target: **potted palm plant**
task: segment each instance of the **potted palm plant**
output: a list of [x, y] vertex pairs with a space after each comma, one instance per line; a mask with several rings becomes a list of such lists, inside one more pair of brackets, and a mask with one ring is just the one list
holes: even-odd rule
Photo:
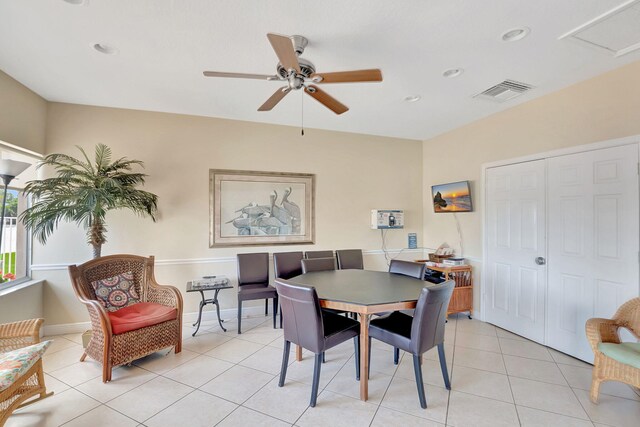
[[144, 166], [142, 161], [122, 158], [113, 161], [111, 149], [104, 144], [96, 145], [94, 158], [90, 159], [81, 147], [77, 147], [83, 156], [79, 159], [65, 154], [49, 154], [37, 167], [48, 166], [55, 168], [56, 176], [50, 178], [28, 182], [24, 190], [25, 194], [33, 196], [33, 204], [21, 214], [20, 218], [28, 229], [44, 244], [61, 221], [75, 222], [86, 230], [88, 243], [92, 246], [94, 259], [100, 256], [102, 246], [106, 241], [106, 215], [108, 211], [116, 209], [128, 209], [143, 217], [151, 217], [155, 222], [157, 210], [157, 195], [136, 188], [145, 184], [145, 174], [132, 172], [134, 166]]

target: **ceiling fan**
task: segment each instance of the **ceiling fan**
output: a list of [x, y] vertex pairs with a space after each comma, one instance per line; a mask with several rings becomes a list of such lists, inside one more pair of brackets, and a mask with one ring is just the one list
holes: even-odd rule
[[309, 42], [306, 38], [299, 35], [287, 36], [271, 33], [267, 36], [280, 62], [277, 65], [277, 73], [273, 75], [252, 74], [208, 71], [204, 71], [204, 76], [213, 77], [241, 78], [285, 82], [286, 86], [280, 88], [263, 104], [259, 107], [257, 111], [270, 111], [289, 93], [294, 90], [304, 89], [306, 93], [338, 115], [348, 111], [348, 107], [341, 103], [321, 89], [315, 84], [369, 82], [382, 82], [382, 74], [380, 69], [371, 69], [337, 72], [317, 73], [313, 64], [300, 56]]

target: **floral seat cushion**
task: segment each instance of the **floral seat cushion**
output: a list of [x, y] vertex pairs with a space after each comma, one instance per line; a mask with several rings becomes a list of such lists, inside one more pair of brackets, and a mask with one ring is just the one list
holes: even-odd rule
[[140, 300], [135, 284], [133, 273], [129, 271], [116, 276], [103, 279], [92, 282], [91, 284], [95, 291], [97, 298], [108, 311], [113, 312], [139, 302]]
[[42, 356], [51, 343], [51, 341], [44, 341], [44, 342], [0, 354], [0, 391], [5, 390], [32, 367]]

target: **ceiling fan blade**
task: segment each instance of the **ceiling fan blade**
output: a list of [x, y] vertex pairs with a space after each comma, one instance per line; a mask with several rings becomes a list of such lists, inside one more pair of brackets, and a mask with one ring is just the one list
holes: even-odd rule
[[244, 73], [220, 72], [212, 71], [204, 71], [203, 75], [207, 77], [214, 77], [237, 78], [253, 79], [266, 80], [278, 80], [278, 77], [274, 75], [250, 74]]
[[280, 88], [263, 104], [259, 107], [258, 111], [270, 111], [290, 92], [290, 88], [287, 86]]
[[305, 92], [338, 115], [343, 113], [349, 110], [349, 108], [341, 103], [319, 88], [314, 85], [310, 85], [304, 88]]
[[294, 69], [298, 73], [300, 73], [300, 68], [295, 50], [294, 49], [292, 40], [289, 37], [272, 33], [268, 33], [267, 36], [273, 48], [281, 63], [287, 70]]
[[[339, 72], [321, 73], [315, 73], [310, 76], [313, 81], [317, 83], [338, 83], [361, 82], [378, 82], [383, 80], [381, 70], [379, 69], [368, 69], [364, 70], [359, 70]], [[317, 78], [321, 80], [316, 80]]]

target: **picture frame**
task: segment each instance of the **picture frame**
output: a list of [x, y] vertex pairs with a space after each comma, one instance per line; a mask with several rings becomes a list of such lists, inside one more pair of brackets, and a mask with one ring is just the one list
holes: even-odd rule
[[460, 181], [443, 184], [433, 185], [431, 188], [431, 198], [435, 213], [456, 213], [473, 212], [473, 206], [470, 186], [468, 181]]
[[255, 246], [261, 245], [265, 246], [285, 244], [313, 244], [315, 240], [315, 174], [300, 173], [210, 169], [210, 247]]

